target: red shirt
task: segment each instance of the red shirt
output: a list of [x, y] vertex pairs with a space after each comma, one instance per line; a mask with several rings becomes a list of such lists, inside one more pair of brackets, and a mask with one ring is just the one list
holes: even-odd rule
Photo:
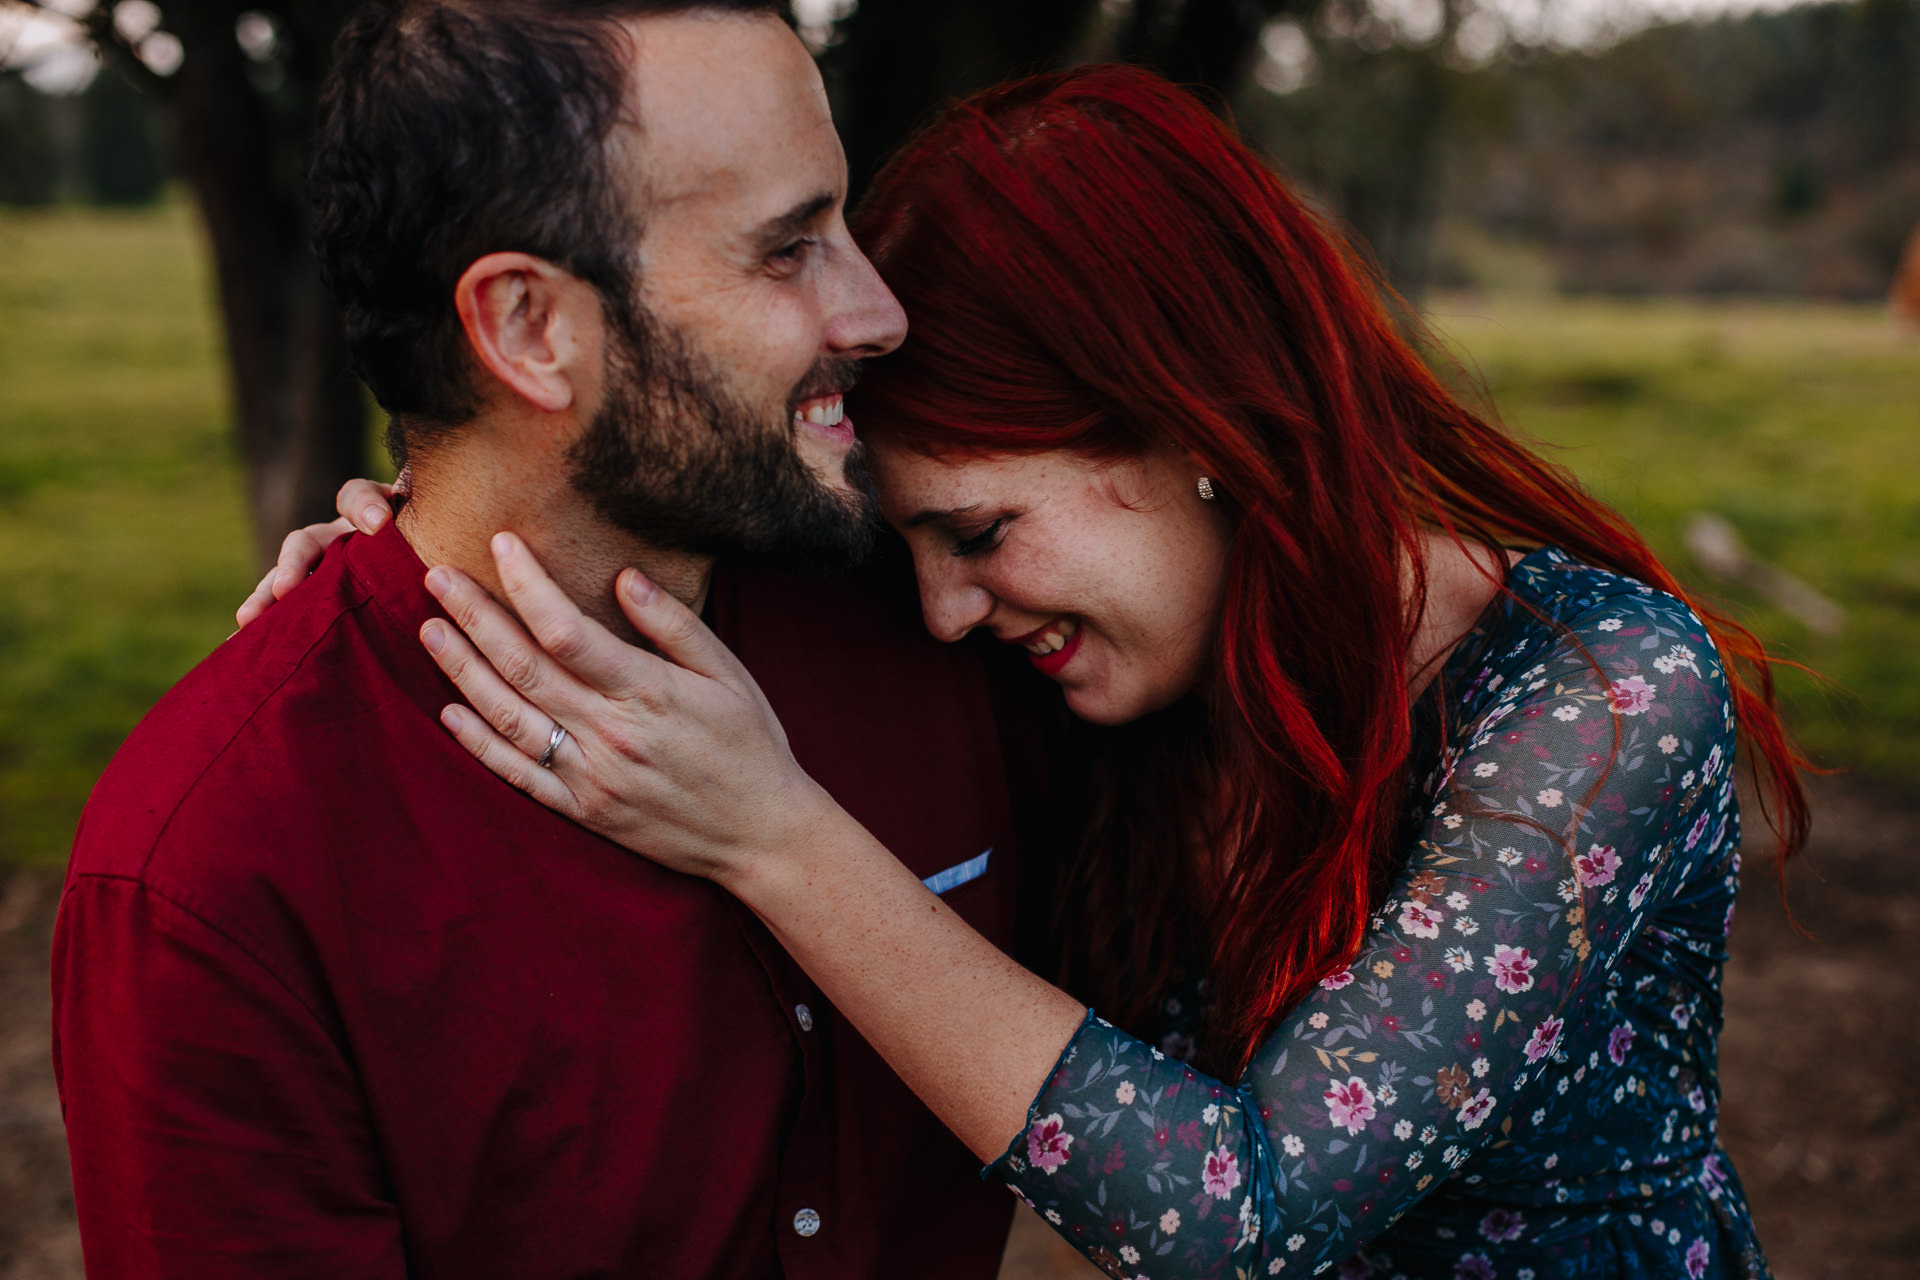
[[[81, 819], [53, 952], [54, 1047], [87, 1266], [95, 1276], [383, 1276], [992, 1277], [1012, 1202], [826, 1002], [747, 910], [708, 883], [665, 871], [576, 826], [495, 780], [441, 729], [437, 709], [458, 696], [418, 645], [418, 626], [436, 610], [413, 550], [393, 528], [335, 546], [310, 582], [214, 653], [161, 701], [116, 756]], [[801, 764], [915, 872], [927, 877], [990, 853], [986, 872], [947, 894], [955, 909], [1004, 946], [1013, 928], [1013, 834], [995, 723], [977, 661], [926, 639], [916, 620], [857, 587], [722, 573], [713, 587], [716, 628], [763, 684]]]

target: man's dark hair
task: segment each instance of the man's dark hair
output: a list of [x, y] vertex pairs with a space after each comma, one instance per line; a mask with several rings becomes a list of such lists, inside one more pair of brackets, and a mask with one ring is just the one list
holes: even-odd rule
[[463, 331], [453, 305], [453, 287], [466, 267], [489, 252], [520, 251], [551, 261], [593, 285], [617, 316], [637, 307], [634, 249], [640, 230], [636, 200], [609, 159], [609, 140], [626, 104], [631, 45], [618, 23], [631, 17], [692, 11], [785, 14], [776, 0], [376, 0], [357, 11], [342, 30], [322, 98], [309, 187], [314, 216], [314, 247], [325, 279], [342, 307], [354, 367], [393, 418], [388, 443], [400, 462], [412, 447], [471, 418], [476, 406]]

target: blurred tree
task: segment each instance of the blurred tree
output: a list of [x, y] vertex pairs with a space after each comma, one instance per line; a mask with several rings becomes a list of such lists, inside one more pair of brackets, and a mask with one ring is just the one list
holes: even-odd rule
[[1267, 19], [1284, 12], [1310, 13], [1320, 0], [863, 0], [842, 6], [831, 28], [814, 36], [848, 154], [856, 195], [892, 151], [944, 101], [1009, 78], [1089, 61], [1124, 60], [1151, 66], [1180, 82], [1200, 86], [1223, 101], [1239, 82]]
[[258, 554], [268, 561], [288, 528], [332, 515], [332, 495], [342, 481], [367, 469], [365, 407], [360, 387], [350, 369], [339, 319], [309, 251], [303, 179], [317, 93], [333, 37], [352, 5], [346, 0], [101, 0], [82, 19], [106, 62], [165, 106], [177, 165], [201, 210], [211, 242]]
[[167, 176], [158, 137], [153, 103], [132, 84], [122, 69], [114, 67], [97, 76], [81, 98], [81, 165], [86, 192], [96, 202], [109, 205], [143, 205], [158, 199]]
[[60, 179], [60, 158], [50, 121], [53, 105], [48, 98], [27, 85], [18, 73], [4, 72], [0, 74], [0, 204], [35, 205], [50, 203], [57, 195]]

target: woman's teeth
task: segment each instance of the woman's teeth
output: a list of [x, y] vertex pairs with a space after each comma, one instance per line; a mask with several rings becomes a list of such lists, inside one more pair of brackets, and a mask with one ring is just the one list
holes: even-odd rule
[[795, 421], [828, 426], [838, 425], [843, 421], [844, 415], [843, 399], [838, 395], [829, 398], [811, 401], [802, 409], [796, 410]]
[[1059, 651], [1077, 631], [1078, 625], [1075, 620], [1063, 618], [1049, 626], [1033, 638], [1026, 642], [1024, 646], [1029, 652], [1040, 656]]

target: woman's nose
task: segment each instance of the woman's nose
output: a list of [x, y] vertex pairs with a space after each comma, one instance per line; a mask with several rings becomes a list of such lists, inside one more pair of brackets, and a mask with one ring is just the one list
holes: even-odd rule
[[[948, 643], [957, 641], [985, 621], [992, 611], [994, 602], [990, 592], [947, 566], [931, 566], [923, 559], [917, 564], [924, 621], [931, 634], [938, 640]], [[949, 555], [940, 559], [952, 560]]]

